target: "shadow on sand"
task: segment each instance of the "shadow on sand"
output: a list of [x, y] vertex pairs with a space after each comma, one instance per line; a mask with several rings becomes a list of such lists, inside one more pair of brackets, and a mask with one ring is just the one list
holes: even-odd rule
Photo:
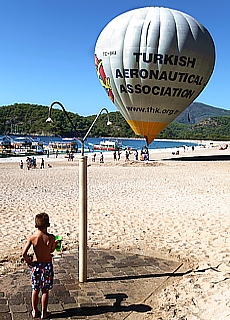
[[[129, 275], [110, 277], [92, 278], [90, 278], [86, 281], [88, 282], [92, 282], [111, 281], [123, 281], [128, 280], [143, 279], [152, 278], [171, 277], [181, 277], [187, 274], [192, 272], [192, 270], [189, 270], [185, 272], [161, 273], [162, 274], [153, 274], [135, 275]], [[182, 265], [182, 264], [177, 268], [178, 270]]]
[[[115, 299], [115, 303], [112, 305], [84, 306], [83, 304], [81, 307], [71, 308], [66, 309], [63, 311], [52, 314], [50, 318], [62, 318], [82, 316], [93, 316], [107, 313], [128, 312], [132, 312], [143, 313], [151, 311], [151, 307], [147, 305], [143, 304], [136, 304], [126, 305], [122, 306], [121, 303], [124, 299], [128, 298], [127, 294], [123, 293], [116, 293], [110, 294], [105, 295], [105, 299]], [[142, 279], [146, 278], [165, 277], [181, 277], [187, 274], [192, 272], [192, 270], [189, 270], [185, 272], [167, 273], [157, 274], [135, 275], [113, 277], [95, 278], [88, 279], [87, 282], [115, 281], [128, 280]]]

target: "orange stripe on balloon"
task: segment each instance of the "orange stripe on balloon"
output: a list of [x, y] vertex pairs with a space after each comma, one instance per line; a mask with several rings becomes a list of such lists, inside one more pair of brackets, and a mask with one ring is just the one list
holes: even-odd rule
[[142, 135], [144, 136], [147, 142], [147, 144], [150, 144], [156, 137], [169, 123], [163, 122], [149, 122], [133, 120], [127, 120], [128, 123], [131, 127], [135, 133], [135, 134]]

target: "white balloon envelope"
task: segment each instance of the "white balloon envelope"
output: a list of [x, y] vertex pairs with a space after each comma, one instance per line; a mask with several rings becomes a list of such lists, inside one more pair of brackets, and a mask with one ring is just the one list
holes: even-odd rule
[[109, 97], [124, 117], [136, 134], [143, 135], [148, 144], [170, 123], [196, 99], [207, 83], [210, 78], [214, 68], [215, 58], [215, 47], [211, 36], [205, 27], [189, 15], [172, 9], [157, 7], [147, 7], [130, 11], [120, 15], [112, 20], [103, 30], [99, 36], [96, 44], [94, 56], [97, 74], [102, 85], [106, 90]]

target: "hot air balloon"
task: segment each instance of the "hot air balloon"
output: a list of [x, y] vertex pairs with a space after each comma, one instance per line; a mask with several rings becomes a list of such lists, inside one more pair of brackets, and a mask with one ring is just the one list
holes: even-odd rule
[[215, 47], [211, 36], [203, 25], [187, 14], [171, 9], [159, 7], [146, 7], [129, 11], [116, 17], [103, 29], [96, 42], [94, 58], [98, 77], [108, 96], [118, 109], [132, 128], [135, 133], [144, 136], [148, 145], [152, 142], [159, 132], [170, 123], [197, 98], [208, 82], [214, 69], [215, 57]]

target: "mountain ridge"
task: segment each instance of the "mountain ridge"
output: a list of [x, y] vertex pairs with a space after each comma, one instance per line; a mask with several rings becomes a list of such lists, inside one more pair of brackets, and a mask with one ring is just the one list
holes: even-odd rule
[[179, 123], [186, 124], [198, 124], [198, 123], [203, 121], [206, 119], [214, 117], [226, 116], [230, 116], [230, 110], [228, 110], [221, 108], [208, 105], [204, 103], [198, 102], [193, 102], [190, 106], [181, 113], [174, 121]]

